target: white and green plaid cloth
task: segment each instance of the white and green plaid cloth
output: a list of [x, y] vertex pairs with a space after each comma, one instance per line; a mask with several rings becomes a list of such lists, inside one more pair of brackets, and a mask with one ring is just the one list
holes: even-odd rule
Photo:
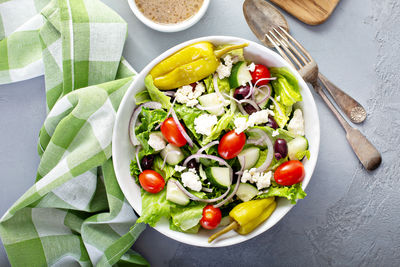
[[111, 156], [112, 131], [117, 110], [124, 93], [132, 82], [135, 72], [121, 56], [127, 33], [127, 25], [118, 14], [97, 0], [0, 0], [0, 84], [19, 81], [45, 74], [46, 92], [48, 115], [40, 132], [38, 149], [41, 158], [36, 177], [36, 182], [6, 213], [0, 220], [0, 235], [12, 266], [80, 265], [89, 266], [133, 265], [138, 266], [148, 265], [147, 261], [130, 248], [145, 227], [141, 224], [135, 225], [136, 217], [121, 191], [115, 177]]

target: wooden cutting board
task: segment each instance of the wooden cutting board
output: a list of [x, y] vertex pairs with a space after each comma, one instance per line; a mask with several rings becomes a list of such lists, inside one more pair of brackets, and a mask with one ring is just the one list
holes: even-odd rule
[[340, 0], [269, 0], [274, 3], [283, 9], [303, 22], [310, 25], [318, 25], [326, 21], [332, 13]]

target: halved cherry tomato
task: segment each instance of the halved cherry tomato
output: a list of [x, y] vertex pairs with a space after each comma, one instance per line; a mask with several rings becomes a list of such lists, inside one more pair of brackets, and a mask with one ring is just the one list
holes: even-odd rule
[[277, 168], [274, 174], [274, 178], [277, 183], [283, 186], [288, 186], [299, 183], [303, 180], [305, 176], [305, 172], [303, 164], [300, 161], [296, 160], [292, 160], [283, 163]]
[[222, 216], [221, 212], [219, 208], [215, 208], [211, 205], [206, 205], [208, 206], [204, 207], [202, 215], [202, 219], [200, 221], [201, 226], [206, 229], [210, 229], [208, 230], [214, 229], [220, 224]]
[[170, 117], [163, 122], [161, 126], [161, 131], [163, 135], [167, 140], [170, 143], [179, 147], [180, 147], [184, 146], [187, 142], [186, 140], [178, 128], [178, 127], [172, 117]]
[[[251, 72], [252, 79], [252, 83], [254, 84], [260, 79], [266, 78], [270, 78], [271, 76], [269, 71], [267, 67], [261, 64], [256, 64], [253, 72]], [[269, 83], [269, 80], [264, 80], [259, 82], [256, 84], [259, 86], [265, 85]]]
[[163, 177], [160, 174], [153, 170], [144, 170], [139, 176], [139, 180], [140, 184], [144, 190], [150, 193], [154, 193], [154, 194], [159, 192], [163, 189], [165, 185], [165, 181]]
[[234, 130], [232, 130], [224, 135], [220, 141], [219, 145], [218, 146], [218, 152], [221, 157], [225, 159], [231, 159], [235, 157], [240, 153], [244, 146], [246, 141], [246, 137], [244, 133], [237, 134]]

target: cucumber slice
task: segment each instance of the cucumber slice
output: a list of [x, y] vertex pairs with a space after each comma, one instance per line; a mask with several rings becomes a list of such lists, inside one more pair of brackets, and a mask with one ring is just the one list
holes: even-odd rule
[[259, 193], [258, 189], [254, 186], [247, 183], [240, 183], [239, 187], [236, 194], [240, 200], [245, 201], [243, 202], [249, 201], [253, 198]]
[[224, 112], [224, 108], [222, 104], [221, 106], [221, 100], [218, 95], [217, 93], [209, 93], [211, 94], [206, 94], [199, 97], [198, 100], [201, 105], [202, 106], [209, 109], [205, 110], [211, 114], [218, 116], [222, 115]]
[[297, 137], [287, 143], [288, 149], [288, 155], [290, 160], [302, 160], [298, 158], [297, 158], [296, 154], [299, 152], [300, 152], [304, 151], [308, 149], [308, 141], [305, 137], [301, 136], [297, 136]]
[[[255, 165], [259, 159], [260, 155], [260, 149], [257, 147], [249, 147], [240, 152], [238, 155], [239, 160], [241, 165], [245, 170], [249, 169]], [[240, 160], [243, 159], [245, 160]], [[244, 162], [244, 167], [243, 165]]]
[[212, 184], [220, 188], [224, 189], [228, 188], [231, 184], [230, 173], [229, 168], [225, 167], [210, 167], [205, 170], [207, 177]]
[[236, 88], [247, 83], [251, 81], [252, 79], [250, 72], [247, 67], [247, 63], [243, 61], [239, 61], [241, 62], [236, 63], [232, 68], [230, 77], [229, 78], [230, 87], [232, 88]]
[[199, 169], [199, 175], [202, 181], [205, 181], [207, 178], [206, 174], [202, 166], [202, 164], [200, 164]]
[[179, 147], [176, 146], [171, 144], [168, 144], [160, 153], [163, 159], [165, 159], [165, 157], [167, 157], [166, 162], [167, 163], [171, 165], [176, 165], [180, 163], [184, 158], [184, 155]]
[[[256, 102], [258, 103], [264, 99], [267, 95], [269, 93], [269, 89], [265, 87], [260, 88], [258, 89], [262, 92], [261, 93], [259, 92], [255, 97]], [[269, 101], [269, 99], [267, 99], [258, 105], [262, 109], [264, 109], [267, 105]]]
[[186, 194], [181, 191], [177, 185], [172, 181], [176, 181], [176, 180], [171, 178], [171, 179], [168, 180], [167, 185], [166, 199], [172, 202], [183, 206], [187, 205], [190, 201], [190, 200]]

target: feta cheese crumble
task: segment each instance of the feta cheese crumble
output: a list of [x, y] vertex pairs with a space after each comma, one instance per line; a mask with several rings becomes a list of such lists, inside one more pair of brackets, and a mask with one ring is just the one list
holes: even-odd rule
[[195, 88], [193, 89], [191, 85], [185, 85], [178, 89], [175, 95], [175, 98], [178, 103], [185, 104], [189, 107], [193, 107], [199, 103], [197, 99], [200, 96], [205, 92], [205, 87], [203, 83], [202, 82], [198, 82]]
[[183, 185], [188, 188], [198, 192], [202, 189], [202, 184], [200, 180], [200, 177], [195, 173], [191, 171], [189, 171], [181, 174], [181, 177]]
[[249, 66], [248, 64], [248, 69], [250, 72], [254, 72], [255, 68], [255, 64], [252, 62]]
[[302, 112], [300, 109], [296, 109], [294, 112], [293, 117], [289, 122], [287, 127], [289, 132], [294, 133], [292, 134], [300, 135], [304, 136], [304, 121]]
[[277, 96], [276, 99], [277, 102], [280, 102], [281, 99], [280, 96]]
[[186, 167], [178, 165], [175, 165], [174, 170], [177, 172], [183, 172], [186, 168]]
[[159, 151], [165, 148], [166, 146], [166, 141], [165, 141], [163, 136], [161, 132], [152, 132], [154, 133], [150, 133], [148, 143], [155, 151]]
[[259, 111], [252, 113], [246, 120], [246, 117], [239, 117], [234, 120], [235, 130], [236, 133], [239, 134], [247, 129], [256, 125], [258, 125], [263, 124], [268, 122], [268, 116], [270, 115], [274, 116], [274, 112], [268, 109], [263, 110]]
[[199, 134], [205, 135], [207, 136], [211, 135], [212, 130], [213, 126], [217, 124], [218, 120], [216, 115], [203, 114], [195, 118], [194, 123], [195, 127], [195, 131]]
[[279, 131], [278, 130], [274, 130], [271, 135], [273, 136], [271, 137], [275, 137], [279, 135]]
[[241, 180], [242, 183], [246, 183], [247, 181], [251, 183], [255, 183], [257, 187], [258, 190], [269, 187], [271, 183], [270, 183], [272, 176], [272, 172], [270, 171], [266, 173], [256, 172], [256, 168], [252, 168], [249, 170], [245, 170], [243, 173]]
[[241, 133], [247, 129], [247, 118], [245, 117], [238, 117], [237, 119], [236, 117], [234, 121], [235, 129], [236, 134], [240, 134]]
[[224, 65], [221, 61], [216, 71], [219, 79], [223, 79], [230, 76], [233, 63], [232, 57], [228, 54], [223, 58], [224, 61]]

